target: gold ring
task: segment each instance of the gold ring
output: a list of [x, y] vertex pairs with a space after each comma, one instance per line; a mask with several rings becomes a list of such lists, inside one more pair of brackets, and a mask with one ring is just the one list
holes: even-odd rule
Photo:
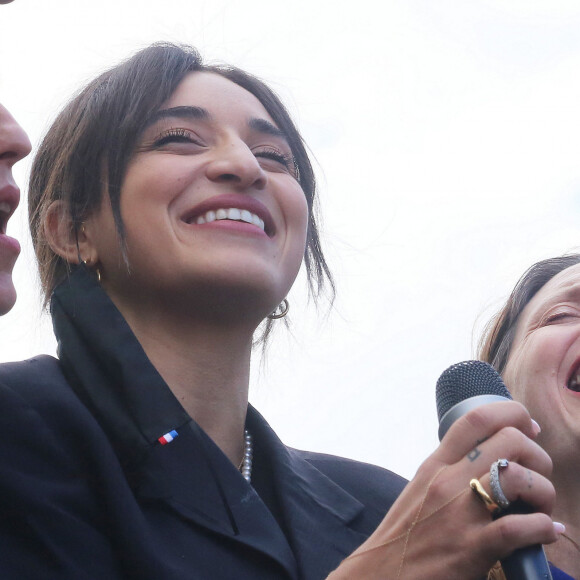
[[494, 514], [499, 511], [499, 507], [488, 494], [485, 490], [481, 484], [478, 479], [474, 478], [470, 480], [470, 486], [471, 488], [484, 504], [490, 513]]

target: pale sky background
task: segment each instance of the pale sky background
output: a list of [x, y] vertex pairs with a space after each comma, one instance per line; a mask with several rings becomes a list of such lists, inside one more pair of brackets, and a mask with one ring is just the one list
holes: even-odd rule
[[[434, 386], [439, 374], [450, 364], [473, 357], [475, 339], [483, 323], [497, 309], [525, 268], [536, 260], [575, 249], [580, 243], [580, 3], [575, 0], [373, 0], [347, 1], [198, 0], [19, 0], [0, 8], [0, 101], [11, 110], [36, 144], [58, 110], [75, 90], [95, 75], [152, 41], [169, 40], [194, 44], [209, 60], [235, 64], [267, 80], [287, 103], [316, 160], [323, 214], [323, 242], [337, 281], [338, 297], [331, 313], [307, 304], [304, 280], [299, 280], [290, 294], [292, 333], [279, 328], [263, 366], [256, 357], [251, 399], [288, 445], [346, 456], [382, 465], [409, 477], [437, 444]], [[3, 362], [55, 350], [48, 317], [43, 315], [24, 209], [29, 158], [16, 169], [24, 200], [8, 229], [22, 241], [23, 251], [14, 273], [19, 293], [17, 307], [0, 321]]]

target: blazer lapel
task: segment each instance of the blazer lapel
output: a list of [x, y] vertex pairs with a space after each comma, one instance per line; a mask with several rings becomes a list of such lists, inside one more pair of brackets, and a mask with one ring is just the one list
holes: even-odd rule
[[280, 503], [286, 520], [290, 543], [298, 561], [302, 578], [324, 578], [345, 558], [351, 553], [369, 536], [354, 529], [350, 525], [365, 508], [363, 504], [300, 456], [300, 452], [285, 447], [266, 422], [256, 410], [250, 407], [248, 411], [247, 425], [251, 432], [267, 447], [271, 458], [271, 467]]
[[218, 448], [194, 422], [180, 430], [179, 435], [171, 444], [156, 447], [139, 470], [136, 495], [145, 499], [157, 499], [164, 502], [183, 517], [273, 558], [286, 570], [290, 578], [324, 578], [365, 540], [368, 534], [362, 533], [349, 525], [366, 509], [364, 505], [300, 456], [299, 452], [285, 447], [263, 418], [249, 406], [247, 424], [254, 437], [267, 451], [269, 465], [286, 523], [287, 538], [259, 496]]
[[288, 476], [279, 482], [281, 497], [288, 520], [292, 536], [291, 542], [305, 578], [325, 578], [338, 564], [358, 547], [368, 537], [348, 525], [364, 510], [364, 505], [345, 491], [310, 464], [289, 450], [290, 459], [288, 469], [295, 477]]
[[244, 479], [235, 467], [196, 423], [192, 422], [179, 431], [179, 436], [169, 444], [155, 447], [147, 458], [129, 478], [133, 480], [136, 495], [140, 498], [162, 500], [182, 517], [215, 532], [254, 549], [277, 561], [287, 572], [290, 578], [297, 578], [297, 563], [286, 538], [271, 513], [254, 490]]

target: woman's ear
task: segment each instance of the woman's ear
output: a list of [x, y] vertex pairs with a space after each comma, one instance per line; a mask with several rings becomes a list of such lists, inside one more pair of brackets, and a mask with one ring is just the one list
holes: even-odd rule
[[43, 225], [46, 239], [53, 251], [69, 263], [74, 264], [78, 264], [81, 260], [88, 264], [96, 262], [98, 257], [95, 249], [91, 243], [84, 225], [83, 225], [75, 231], [72, 218], [63, 201], [55, 201], [49, 207], [45, 216]]

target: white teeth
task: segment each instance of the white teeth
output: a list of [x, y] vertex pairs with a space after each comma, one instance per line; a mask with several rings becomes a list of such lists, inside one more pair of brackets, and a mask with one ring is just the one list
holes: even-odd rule
[[231, 208], [227, 210], [227, 216], [229, 220], [234, 220], [236, 221], [241, 219], [241, 211], [235, 208]]
[[247, 210], [241, 210], [237, 208], [228, 208], [226, 209], [219, 209], [216, 211], [209, 211], [203, 215], [197, 217], [196, 222], [199, 225], [220, 220], [225, 220], [242, 221], [256, 226], [264, 231], [265, 227], [264, 221], [256, 215]]
[[10, 205], [6, 202], [0, 202], [0, 212], [5, 213], [10, 213], [11, 209]]
[[250, 214], [252, 215], [252, 223], [257, 226], [264, 230], [265, 226], [264, 221], [254, 214]]

